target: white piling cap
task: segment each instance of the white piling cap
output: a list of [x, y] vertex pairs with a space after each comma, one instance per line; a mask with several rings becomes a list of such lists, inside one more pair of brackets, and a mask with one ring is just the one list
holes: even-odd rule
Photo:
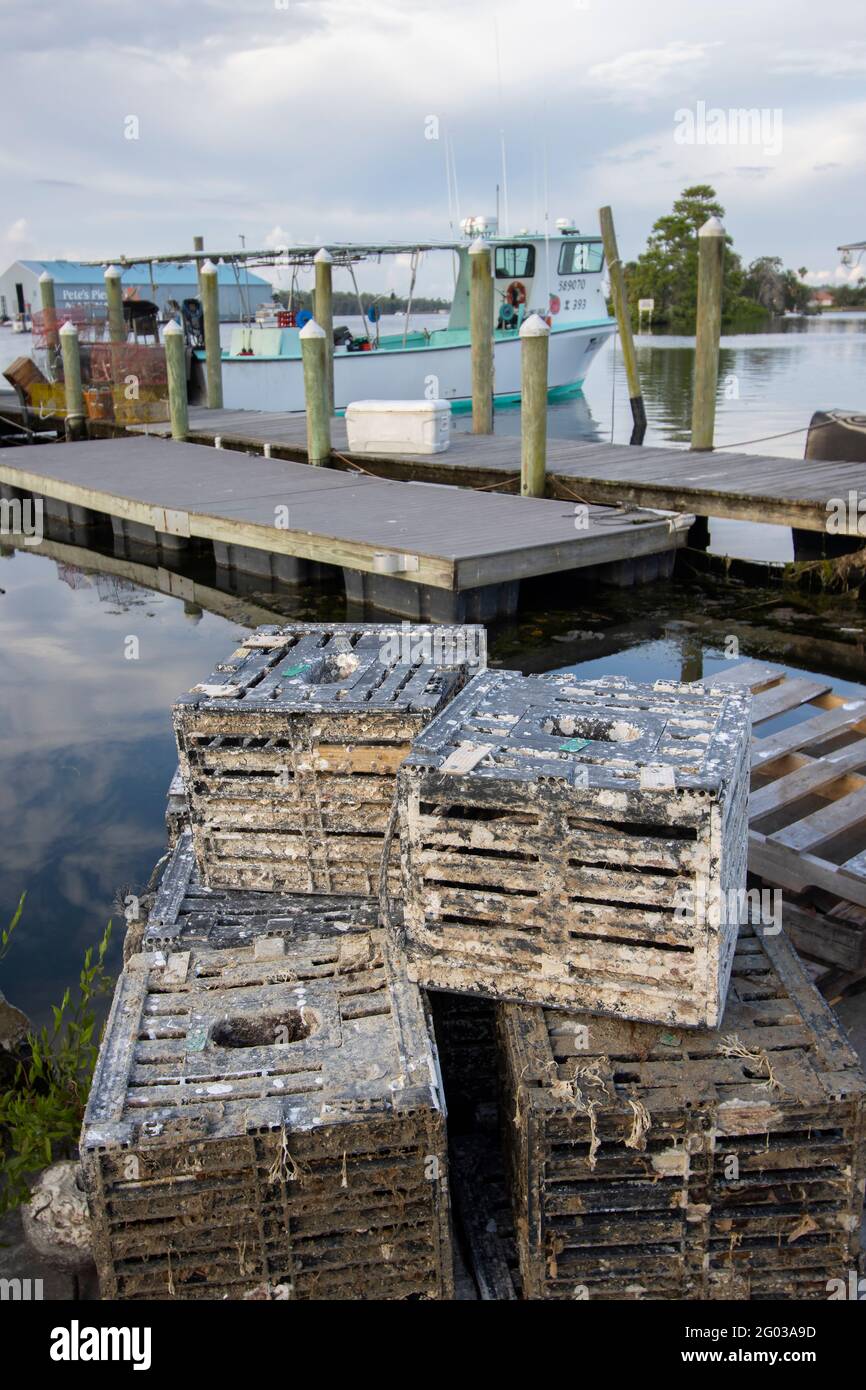
[[45, 269], [39, 277], [39, 284], [53, 282], [53, 276]]
[[115, 265], [109, 265], [104, 272], [104, 278], [121, 278], [121, 272]]
[[703, 226], [699, 229], [698, 236], [702, 237], [717, 236], [725, 236], [724, 228], [720, 219], [716, 216], [711, 216]]
[[78, 334], [76, 325], [71, 321], [67, 320], [62, 326], [59, 331], [60, 335], [73, 336], [77, 338]]
[[317, 339], [326, 337], [325, 331], [314, 319], [310, 319], [300, 331], [299, 336], [300, 339]]
[[179, 323], [173, 319], [167, 323], [163, 331], [163, 336], [166, 337], [170, 335], [173, 337], [179, 335], [183, 335], [183, 329]]
[[524, 320], [519, 331], [519, 338], [540, 336], [538, 337], [548, 336], [550, 332], [550, 327], [539, 314], [534, 313]]
[[327, 249], [323, 247], [313, 257], [314, 263], [333, 263], [333, 258]]
[[490, 247], [488, 243], [481, 237], [477, 237], [471, 244], [469, 248], [469, 255], [475, 255], [489, 251]]
[[217, 267], [209, 258], [201, 263], [200, 268], [200, 273], [203, 275], [218, 274]]

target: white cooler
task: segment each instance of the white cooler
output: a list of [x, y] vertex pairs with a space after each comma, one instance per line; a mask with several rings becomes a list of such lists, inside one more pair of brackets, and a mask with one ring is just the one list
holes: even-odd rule
[[430, 454], [441, 453], [449, 448], [451, 412], [448, 400], [369, 400], [350, 403], [345, 412], [349, 452], [376, 454]]

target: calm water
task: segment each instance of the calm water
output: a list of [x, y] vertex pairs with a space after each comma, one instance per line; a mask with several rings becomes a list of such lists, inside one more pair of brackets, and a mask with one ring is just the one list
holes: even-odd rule
[[[172, 700], [233, 649], [236, 637], [254, 621], [347, 616], [341, 590], [309, 589], [203, 595], [204, 612], [122, 578], [107, 542], [104, 554], [60, 551], [48, 540], [43, 551], [0, 551], [0, 683], [4, 716], [0, 738], [0, 921], [6, 921], [25, 889], [28, 903], [12, 949], [0, 966], [0, 989], [40, 1023], [77, 973], [85, 947], [97, 940], [110, 916], [117, 922], [113, 954], [116, 969], [124, 921], [113, 903], [125, 892], [141, 892], [164, 845], [164, 798], [175, 763], [169, 710]], [[864, 628], [854, 605], [825, 603], [818, 610], [772, 593], [659, 584], [623, 593], [561, 582], [528, 586], [519, 620], [492, 631], [492, 662], [525, 670], [566, 669], [620, 673], [642, 681], [670, 675], [691, 680], [722, 665], [726, 636], [738, 635], [742, 653], [785, 662], [794, 668], [831, 673], [838, 684], [865, 679]], [[720, 404], [718, 437], [721, 444], [802, 427], [819, 406], [859, 406], [866, 373], [866, 315], [786, 322], [782, 333], [725, 340], [722, 375], [736, 378], [739, 395]], [[690, 346], [680, 339], [641, 339], [640, 354], [650, 426], [648, 442], [687, 441]], [[628, 439], [628, 406], [619, 357], [611, 344], [596, 363], [583, 398], [551, 409], [550, 432], [563, 436], [601, 438]], [[802, 455], [803, 433], [761, 447], [793, 457]], [[771, 528], [735, 528], [741, 554], [758, 542], [753, 533]], [[497, 431], [518, 430], [519, 414], [507, 411], [497, 415]], [[13, 356], [25, 346], [18, 338], [0, 345], [0, 357]], [[217, 577], [205, 565], [193, 575], [215, 591]], [[139, 638], [139, 659], [126, 660], [127, 637]], [[789, 545], [786, 532], [777, 532], [777, 546]]]

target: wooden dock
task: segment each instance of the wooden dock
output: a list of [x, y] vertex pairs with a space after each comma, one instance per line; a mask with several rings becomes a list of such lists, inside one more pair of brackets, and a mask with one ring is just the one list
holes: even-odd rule
[[[514, 608], [520, 579], [664, 556], [667, 563], [678, 545], [685, 543], [689, 518], [662, 517], [652, 513], [592, 507], [587, 518], [577, 516], [571, 502], [513, 497], [443, 486], [399, 482], [282, 460], [148, 437], [121, 438], [0, 450], [0, 483], [152, 531], [154, 537], [181, 542], [194, 538], [343, 568], [351, 597], [358, 597], [347, 576], [368, 575], [377, 583], [365, 593], [368, 601], [410, 617], [490, 619]], [[438, 601], [467, 595], [462, 606]]]
[[783, 914], [785, 929], [802, 952], [834, 968], [832, 988], [858, 982], [866, 973], [866, 687], [841, 694], [822, 676], [792, 675], [779, 665], [748, 660], [708, 677], [702, 684], [715, 688], [748, 685], [753, 695], [752, 781], [749, 808], [749, 869], [763, 880], [784, 889]]
[[[547, 467], [550, 494], [604, 505], [630, 504], [696, 514], [825, 532], [830, 499], [848, 501], [851, 491], [866, 505], [863, 464], [805, 460], [721, 451], [702, 452], [664, 447], [633, 447], [575, 440], [548, 439]], [[332, 445], [346, 463], [386, 477], [429, 482], [458, 482], [473, 487], [501, 484], [504, 490], [518, 485], [520, 472], [520, 436], [475, 436], [458, 428], [447, 453], [433, 456], [406, 455], [377, 457], [349, 453], [344, 420], [332, 424]], [[218, 436], [225, 447], [260, 450], [267, 444], [276, 457], [306, 458], [306, 428], [303, 413], [190, 409], [190, 438], [209, 444]], [[850, 509], [838, 533], [858, 537], [858, 515]], [[135, 426], [138, 431], [167, 435], [168, 425]]]

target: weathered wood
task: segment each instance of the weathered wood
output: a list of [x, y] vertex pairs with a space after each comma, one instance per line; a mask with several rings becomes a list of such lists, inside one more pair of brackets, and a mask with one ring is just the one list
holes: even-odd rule
[[[296, 624], [259, 629], [206, 679], [175, 704], [174, 721], [196, 852], [202, 875], [208, 886], [294, 892], [368, 894], [376, 892], [397, 767], [409, 751], [412, 739], [486, 662], [485, 630], [478, 627], [385, 626]], [[392, 863], [396, 887], [399, 855], [395, 847]]]
[[[707, 679], [703, 685], [718, 689], [749, 688], [753, 693], [752, 790], [749, 807], [749, 868], [766, 882], [785, 890], [783, 907], [786, 927], [800, 950], [829, 965], [855, 972], [866, 966], [866, 688], [837, 693], [826, 680], [792, 675], [779, 665], [739, 662]], [[760, 727], [780, 715], [808, 707], [817, 711], [779, 731], [763, 734]], [[840, 917], [843, 904], [851, 909]]]
[[472, 396], [472, 427], [474, 435], [493, 435], [494, 358], [493, 347], [494, 323], [494, 295], [491, 247], [479, 238], [474, 241], [469, 249], [471, 273], [470, 278], [470, 329]]
[[217, 267], [209, 260], [205, 260], [198, 268], [200, 293], [202, 306], [206, 359], [206, 382], [207, 406], [211, 409], [221, 409], [223, 405], [222, 370], [222, 353], [220, 337], [219, 285]]
[[314, 318], [325, 334], [326, 374], [327, 386], [327, 412], [329, 417], [334, 416], [334, 340], [333, 317], [333, 258], [326, 248], [321, 248], [314, 257], [315, 288], [314, 293]]
[[650, 688], [612, 677], [596, 681], [570, 676], [489, 672], [476, 678], [416, 739], [397, 777], [405, 898], [405, 941], [411, 977], [428, 987], [689, 1026], [712, 1026], [721, 1014], [745, 888], [749, 733], [748, 696], [661, 682]]
[[173, 320], [167, 324], [163, 335], [167, 375], [172, 439], [183, 442], [187, 436], [189, 426], [186, 369], [186, 351], [183, 329]]
[[507, 1149], [523, 1282], [527, 1297], [608, 1299], [827, 1298], [827, 1280], [846, 1277], [856, 1258], [866, 1170], [866, 1079], [846, 1038], [782, 935], [756, 935], [746, 926], [741, 930], [723, 1023], [713, 1031], [696, 1035], [595, 1017], [501, 1005], [499, 1012], [503, 1060]]
[[118, 983], [87, 1108], [81, 1142], [82, 1167], [91, 1211], [94, 1250], [103, 1298], [403, 1299], [451, 1297], [452, 1281], [444, 1110], [429, 1022], [420, 993], [391, 959], [381, 930], [322, 933], [295, 920], [290, 932], [207, 949], [194, 945], [133, 955]]
[[642, 444], [647, 425], [646, 413], [641, 388], [623, 268], [619, 253], [611, 208], [607, 206], [599, 209], [599, 219], [615, 314], [617, 319], [621, 348], [628, 387], [633, 426], [630, 442], [633, 446]]
[[521, 496], [544, 497], [545, 491], [547, 428], [548, 356], [550, 328], [538, 314], [533, 314], [523, 322], [519, 331], [521, 346]]
[[121, 272], [116, 266], [108, 266], [104, 273], [104, 279], [106, 294], [109, 332], [110, 340], [114, 343], [125, 343], [128, 337], [123, 308], [123, 296]]
[[84, 407], [79, 341], [76, 326], [71, 322], [66, 322], [59, 333], [63, 365], [67, 436], [71, 440], [80, 439], [85, 429], [84, 418]]
[[711, 450], [713, 446], [718, 376], [724, 262], [726, 242], [724, 228], [717, 217], [711, 217], [698, 231], [698, 276], [695, 355], [691, 444], [693, 450]]

